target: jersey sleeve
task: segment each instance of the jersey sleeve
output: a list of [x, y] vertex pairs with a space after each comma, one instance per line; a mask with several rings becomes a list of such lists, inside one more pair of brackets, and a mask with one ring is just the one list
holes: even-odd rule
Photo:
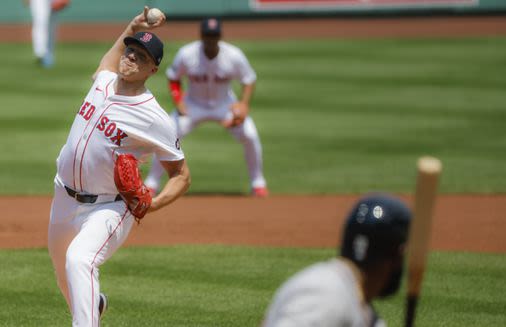
[[102, 70], [96, 75], [92, 85], [86, 97], [86, 101], [92, 101], [89, 99], [93, 99], [95, 94], [98, 92], [103, 96], [106, 97], [111, 88], [112, 82], [116, 79], [118, 75], [112, 71]]
[[109, 82], [117, 77], [117, 74], [113, 72], [106, 70], [101, 70], [96, 76], [93, 84], [93, 88], [98, 87], [102, 89], [106, 86]]
[[180, 143], [176, 133], [176, 125], [173, 119], [159, 105], [150, 93], [152, 98], [146, 101], [141, 105], [132, 110], [133, 106], [129, 103], [125, 104], [116, 104], [108, 113], [108, 118], [116, 123], [116, 126], [124, 132], [128, 137], [122, 145], [123, 149], [131, 151], [142, 147], [143, 150], [138, 153], [139, 156], [154, 153], [163, 161], [178, 161], [184, 159], [184, 154], [181, 148]]
[[186, 72], [186, 70], [184, 62], [184, 49], [180, 49], [177, 53], [171, 65], [166, 71], [166, 77], [170, 80], [180, 80], [182, 77]]
[[236, 67], [236, 76], [239, 81], [243, 84], [251, 84], [255, 82], [257, 77], [255, 72], [251, 66], [247, 58], [244, 54], [240, 49], [236, 49], [235, 57]]
[[153, 137], [157, 142], [153, 152], [155, 153], [160, 161], [176, 161], [184, 159], [184, 154], [181, 148], [180, 140], [177, 136], [176, 131], [176, 125], [173, 119], [167, 115], [164, 115], [161, 119], [157, 120], [151, 127], [153, 133]]
[[95, 80], [96, 81], [101, 81], [103, 82], [105, 80], [109, 81], [111, 79], [116, 77], [117, 75], [116, 73], [106, 70], [102, 70], [96, 75]]

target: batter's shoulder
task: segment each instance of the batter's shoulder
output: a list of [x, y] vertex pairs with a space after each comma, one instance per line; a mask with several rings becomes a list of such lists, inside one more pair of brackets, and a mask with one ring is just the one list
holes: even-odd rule
[[270, 312], [267, 318], [267, 326], [277, 326], [282, 325], [281, 322], [290, 321], [289, 326], [337, 326], [348, 325], [345, 323], [351, 320], [348, 316], [350, 299], [347, 293], [343, 291], [339, 285], [341, 279], [338, 273], [334, 272], [335, 265], [330, 262], [320, 262], [306, 268], [293, 276], [279, 289], [271, 306]]

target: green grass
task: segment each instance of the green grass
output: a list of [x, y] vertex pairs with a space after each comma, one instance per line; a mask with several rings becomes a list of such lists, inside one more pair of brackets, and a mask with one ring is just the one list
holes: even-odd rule
[[[506, 119], [506, 56], [506, 38], [487, 38], [400, 40], [320, 40], [236, 42], [247, 54], [258, 75], [257, 89], [252, 105], [252, 114], [263, 142], [265, 174], [273, 193], [353, 193], [377, 190], [396, 192], [413, 192], [415, 180], [415, 163], [419, 156], [429, 154], [441, 158], [444, 165], [440, 191], [451, 193], [489, 193], [506, 192], [504, 173], [506, 138], [504, 123]], [[29, 44], [0, 44], [2, 104], [0, 111], [0, 194], [51, 194], [56, 155], [65, 140], [76, 111], [91, 83], [90, 77], [109, 44], [59, 44], [57, 50], [57, 67], [48, 71], [35, 67]], [[226, 131], [212, 124], [205, 124], [187, 137], [182, 143], [194, 178], [190, 192], [248, 192], [248, 179], [241, 148]], [[149, 82], [149, 86], [168, 111], [172, 110], [164, 75], [161, 71]], [[168, 65], [180, 43], [168, 44], [162, 70]]]
[[[101, 326], [258, 326], [275, 291], [283, 281], [297, 271], [315, 262], [328, 259], [334, 255], [334, 249], [266, 248], [214, 246], [189, 246], [182, 245], [170, 247], [123, 248], [101, 268], [101, 289], [108, 294], [111, 306]], [[436, 252], [430, 255], [421, 298], [417, 313], [417, 326], [502, 326], [506, 324], [506, 318], [504, 314], [506, 285], [503, 281], [506, 268], [506, 259], [505, 255]], [[0, 290], [0, 326], [53, 326], [69, 326], [70, 315], [56, 285], [49, 257], [45, 249], [29, 250], [0, 250], [0, 262], [2, 262]], [[398, 295], [385, 301], [377, 301], [375, 305], [381, 316], [392, 326], [402, 326], [404, 298], [404, 288]]]

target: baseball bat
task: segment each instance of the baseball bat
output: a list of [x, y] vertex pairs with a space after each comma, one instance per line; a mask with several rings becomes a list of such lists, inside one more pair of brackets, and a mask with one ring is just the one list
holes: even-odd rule
[[415, 198], [414, 217], [410, 227], [407, 252], [408, 268], [407, 294], [405, 327], [412, 327], [414, 324], [416, 308], [421, 288], [423, 277], [425, 271], [432, 221], [433, 210], [435, 202], [439, 176], [442, 169], [442, 164], [437, 158], [431, 157], [420, 157], [416, 166], [418, 171]]

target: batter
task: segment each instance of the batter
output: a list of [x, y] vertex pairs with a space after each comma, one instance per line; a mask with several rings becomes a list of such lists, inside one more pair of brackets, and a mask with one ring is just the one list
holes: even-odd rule
[[404, 251], [408, 236], [411, 214], [408, 208], [399, 200], [388, 195], [376, 194], [359, 199], [350, 213], [345, 223], [341, 246], [341, 256], [328, 261], [315, 264], [299, 272], [282, 285], [277, 292], [267, 312], [263, 327], [308, 327], [312, 326], [325, 327], [353, 327], [386, 326], [385, 322], [378, 318], [371, 305], [373, 299], [386, 297], [394, 294], [398, 291], [401, 279], [404, 257]]
[[345, 260], [335, 258], [328, 261], [315, 264], [303, 270], [291, 278], [276, 295], [264, 326], [347, 326], [354, 327], [371, 326], [375, 316], [371, 306], [365, 302], [361, 287], [360, 274], [354, 270], [353, 265]]
[[170, 179], [160, 194], [152, 200], [150, 211], [156, 210], [174, 201], [186, 191], [190, 182], [190, 174], [176, 134], [175, 123], [160, 106], [152, 94], [145, 86], [145, 81], [157, 71], [163, 56], [163, 44], [154, 34], [144, 31], [160, 26], [165, 20], [164, 16], [157, 23], [148, 25], [146, 21], [147, 6], [142, 13], [134, 18], [113, 46], [102, 59], [94, 77], [94, 82], [88, 93], [76, 111], [76, 116], [66, 142], [57, 158], [57, 172], [54, 180], [55, 186], [48, 231], [48, 248], [56, 272], [58, 285], [66, 300], [72, 314], [73, 326], [99, 326], [104, 297], [100, 295], [99, 267], [111, 257], [126, 239], [133, 225], [134, 218], [117, 191], [114, 180], [114, 164], [118, 154], [132, 154], [139, 159], [156, 153]]

